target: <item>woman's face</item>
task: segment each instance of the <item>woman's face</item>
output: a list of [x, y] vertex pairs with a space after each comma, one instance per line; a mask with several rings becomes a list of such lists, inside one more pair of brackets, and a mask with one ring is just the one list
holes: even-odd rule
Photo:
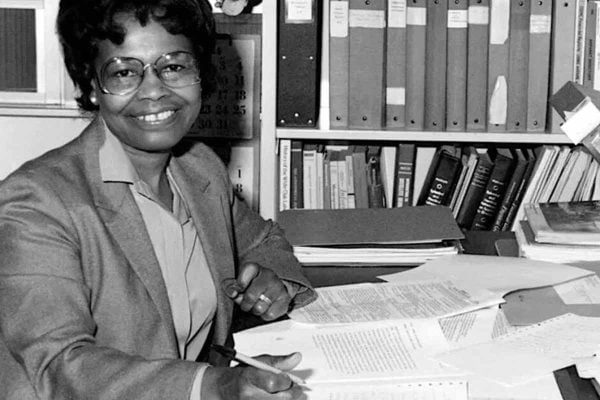
[[[201, 84], [196, 84], [180, 88], [172, 88], [165, 85], [158, 77], [153, 68], [146, 68], [141, 85], [131, 93], [124, 95], [118, 95], [103, 93], [97, 82], [93, 82], [95, 94], [98, 100], [99, 111], [109, 128], [119, 139], [128, 151], [159, 152], [167, 152], [184, 137], [195, 120], [201, 106]], [[95, 64], [96, 71], [98, 75], [104, 64], [114, 57], [132, 57], [141, 60], [144, 64], [153, 63], [163, 54], [181, 51], [192, 52], [192, 44], [188, 38], [182, 35], [171, 35], [159, 24], [151, 20], [146, 26], [142, 26], [134, 18], [120, 19], [127, 32], [124, 41], [121, 45], [116, 45], [108, 40], [100, 42], [98, 48], [99, 52]]]

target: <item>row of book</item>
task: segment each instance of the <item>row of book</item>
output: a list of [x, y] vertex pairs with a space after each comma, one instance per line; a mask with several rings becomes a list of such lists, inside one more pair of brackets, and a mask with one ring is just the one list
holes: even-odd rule
[[[332, 129], [383, 129], [516, 132], [560, 132], [561, 118], [547, 106], [549, 96], [569, 80], [600, 88], [599, 73], [600, 41], [596, 40], [598, 2], [591, 0], [547, 0], [533, 1], [511, 0], [370, 0], [331, 0], [314, 4], [312, 19], [303, 23], [288, 17], [291, 1], [280, 0], [279, 52], [278, 77], [278, 122], [280, 126], [315, 126], [319, 107], [319, 63], [304, 60], [322, 56], [327, 58], [322, 80], [328, 82], [329, 124]], [[318, 38], [322, 30], [324, 38], [322, 55]], [[300, 55], [291, 55], [298, 45]]]
[[421, 205], [441, 205], [450, 207], [459, 226], [465, 229], [503, 231], [514, 230], [515, 221], [523, 219], [523, 203], [579, 201], [600, 199], [600, 181], [599, 164], [583, 146], [545, 145], [537, 147], [477, 147], [470, 145], [442, 145], [437, 147], [411, 143], [399, 143], [379, 145], [319, 143], [285, 139], [280, 141], [280, 210], [293, 209], [331, 209], [397, 207]]

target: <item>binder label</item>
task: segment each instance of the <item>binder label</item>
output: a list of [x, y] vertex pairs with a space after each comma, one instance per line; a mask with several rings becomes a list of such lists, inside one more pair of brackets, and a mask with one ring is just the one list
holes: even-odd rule
[[535, 34], [551, 34], [551, 15], [537, 15], [535, 14], [530, 16], [530, 33]]
[[509, 34], [510, 10], [510, 5], [509, 0], [499, 0], [492, 2], [490, 29], [490, 44], [503, 44], [508, 40]]
[[405, 105], [405, 88], [401, 87], [387, 87], [386, 90], [386, 104], [393, 105]]
[[392, 28], [406, 28], [406, 0], [390, 0], [388, 3], [388, 26]]
[[364, 10], [352, 9], [349, 13], [349, 26], [353, 28], [386, 28], [385, 11], [381, 10]]
[[481, 6], [470, 6], [468, 9], [468, 23], [475, 25], [488, 25], [489, 21], [489, 7]]
[[447, 22], [448, 28], [467, 28], [468, 18], [468, 10], [448, 10], [448, 20]]
[[348, 18], [349, 10], [348, 1], [332, 1], [330, 4], [330, 37], [336, 37], [343, 38], [348, 37]]
[[407, 11], [406, 20], [406, 24], [409, 25], [426, 26], [426, 8], [422, 7], [408, 7]]
[[313, 22], [313, 0], [286, 0], [285, 5], [285, 23], [309, 23]]

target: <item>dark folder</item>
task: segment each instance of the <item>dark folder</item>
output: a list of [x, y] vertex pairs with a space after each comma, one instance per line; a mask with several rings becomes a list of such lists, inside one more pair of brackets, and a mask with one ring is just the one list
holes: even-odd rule
[[319, 106], [320, 69], [321, 17], [320, 1], [311, 0], [311, 7], [304, 7], [305, 2], [295, 2], [291, 0], [279, 0], [278, 14], [277, 75], [277, 125], [285, 127], [315, 127], [317, 122]]

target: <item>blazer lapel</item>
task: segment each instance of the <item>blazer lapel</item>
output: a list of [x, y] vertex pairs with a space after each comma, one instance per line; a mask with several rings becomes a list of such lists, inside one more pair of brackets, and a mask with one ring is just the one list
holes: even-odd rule
[[197, 175], [191, 176], [189, 171], [193, 166], [182, 167], [183, 160], [174, 158], [170, 165], [173, 174], [187, 203], [201, 242], [217, 293], [217, 303], [218, 307], [214, 330], [215, 334], [214, 340], [223, 344], [229, 329], [231, 313], [233, 309], [233, 301], [227, 297], [221, 288], [221, 282], [227, 278], [231, 278], [235, 276], [232, 254], [232, 245], [226, 223], [224, 199], [217, 193], [210, 190], [210, 182], [206, 179], [198, 179]]

